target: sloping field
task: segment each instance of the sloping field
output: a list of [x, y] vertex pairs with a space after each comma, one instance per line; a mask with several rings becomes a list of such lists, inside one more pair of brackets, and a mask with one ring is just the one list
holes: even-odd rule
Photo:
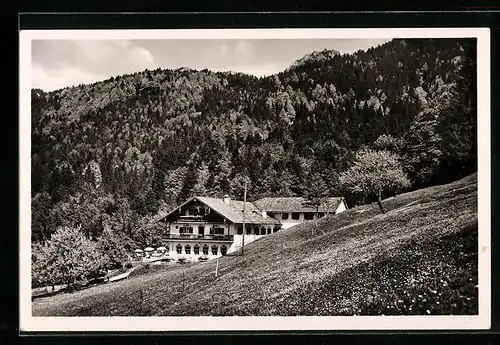
[[187, 265], [168, 265], [139, 270], [124, 281], [93, 287], [86, 290], [33, 300], [33, 316], [64, 316], [187, 315], [320, 315], [421, 314], [478, 314], [477, 299], [477, 183], [476, 174], [453, 183], [399, 195], [383, 202], [388, 213], [381, 214], [376, 204], [354, 208], [340, 214], [326, 217], [319, 221], [317, 230], [312, 223], [306, 223], [269, 235], [246, 246], [244, 256], [226, 256], [219, 260], [218, 278], [214, 274], [216, 261]]

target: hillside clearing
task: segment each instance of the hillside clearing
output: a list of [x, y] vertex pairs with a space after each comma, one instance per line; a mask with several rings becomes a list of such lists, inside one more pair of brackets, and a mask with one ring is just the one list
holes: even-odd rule
[[358, 207], [339, 214], [326, 217], [318, 221], [318, 230], [311, 221], [260, 239], [245, 247], [245, 256], [226, 256], [219, 260], [219, 277], [215, 278], [215, 261], [189, 265], [168, 265], [155, 267], [151, 273], [141, 269], [124, 281], [93, 287], [86, 290], [33, 300], [33, 316], [56, 316], [197, 315], [317, 315], [424, 314], [477, 314], [477, 176], [473, 175], [453, 183], [399, 195], [383, 202], [387, 214], [380, 214], [377, 204]]

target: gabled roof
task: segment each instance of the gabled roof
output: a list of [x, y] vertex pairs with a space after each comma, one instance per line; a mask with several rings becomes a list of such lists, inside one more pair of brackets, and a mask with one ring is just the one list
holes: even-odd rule
[[[173, 210], [157, 219], [160, 220], [168, 216], [173, 213], [181, 207], [189, 203], [194, 200], [197, 200], [204, 204], [208, 207], [233, 223], [243, 223], [243, 201], [230, 200], [227, 204], [220, 198], [194, 196]], [[262, 212], [255, 205], [250, 202], [246, 202], [245, 209], [245, 223], [250, 224], [280, 225], [279, 222], [271, 217], [262, 218]]]
[[[308, 205], [306, 199], [302, 197], [266, 197], [268, 198], [263, 198], [256, 201], [254, 203], [260, 210], [268, 212], [316, 212], [315, 208]], [[345, 199], [341, 197], [329, 197], [325, 203], [319, 207], [318, 212], [335, 212], [338, 207]]]

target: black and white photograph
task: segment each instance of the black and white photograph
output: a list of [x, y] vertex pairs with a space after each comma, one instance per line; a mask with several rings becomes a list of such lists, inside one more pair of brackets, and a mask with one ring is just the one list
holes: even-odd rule
[[20, 295], [21, 330], [205, 330], [466, 329], [488, 329], [490, 321], [490, 158], [489, 31], [481, 28], [449, 29], [269, 30], [62, 30], [21, 32], [20, 193]]

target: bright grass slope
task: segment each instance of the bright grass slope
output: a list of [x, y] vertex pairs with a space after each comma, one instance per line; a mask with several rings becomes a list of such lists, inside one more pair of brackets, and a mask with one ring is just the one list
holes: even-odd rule
[[424, 189], [383, 200], [387, 214], [381, 214], [376, 204], [357, 207], [337, 215], [330, 215], [320, 220], [316, 230], [312, 221], [263, 237], [245, 247], [244, 256], [227, 256], [220, 259], [217, 279], [214, 274], [216, 261], [188, 265], [172, 264], [138, 270], [126, 280], [94, 287], [81, 291], [33, 300], [32, 311], [34, 316], [208, 316], [251, 315], [255, 316], [322, 315], [473, 315], [478, 313], [478, 243], [477, 174], [449, 184]]

